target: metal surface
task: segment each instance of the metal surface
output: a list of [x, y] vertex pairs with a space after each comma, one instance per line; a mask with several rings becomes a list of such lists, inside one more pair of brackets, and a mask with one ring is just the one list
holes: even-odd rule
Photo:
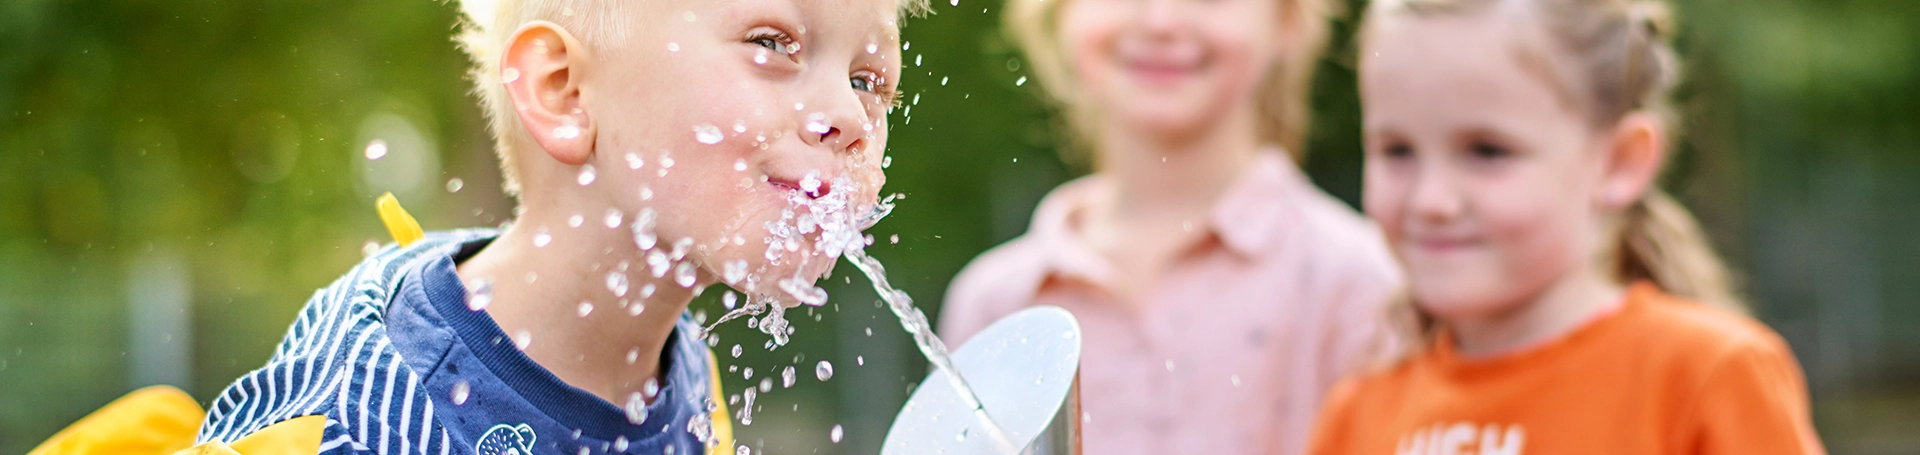
[[[1082, 339], [1076, 319], [1059, 307], [1043, 306], [1026, 309], [995, 322], [952, 353], [952, 360], [994, 420], [1022, 455], [1080, 454], [1079, 431], [1078, 369]], [[1002, 453], [944, 375], [931, 371], [896, 417], [886, 437], [881, 454], [997, 454]]]

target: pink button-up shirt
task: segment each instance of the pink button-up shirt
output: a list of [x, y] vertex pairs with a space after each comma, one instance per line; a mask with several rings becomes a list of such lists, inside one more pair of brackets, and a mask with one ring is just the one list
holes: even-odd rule
[[[1299, 454], [1325, 394], [1340, 377], [1361, 367], [1385, 330], [1384, 307], [1400, 276], [1376, 227], [1353, 210], [1316, 188], [1288, 158], [1274, 150], [1260, 154], [1216, 204], [1207, 223], [1193, 227], [1210, 233], [1188, 247], [1158, 281], [1142, 287], [1120, 285], [1115, 265], [1077, 237], [1076, 220], [1094, 194], [1113, 182], [1096, 175], [1070, 182], [1052, 191], [1038, 206], [1029, 232], [978, 257], [961, 272], [949, 290], [940, 322], [940, 334], [955, 347], [1000, 317], [1032, 305], [1059, 305], [1076, 315], [1084, 333], [1082, 368], [1083, 443], [1087, 454]], [[1145, 289], [1139, 301], [1127, 304], [1115, 289]]]

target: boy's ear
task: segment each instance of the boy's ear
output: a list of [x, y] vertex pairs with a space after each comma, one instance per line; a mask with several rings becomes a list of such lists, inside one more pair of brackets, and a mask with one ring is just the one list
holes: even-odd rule
[[551, 158], [568, 165], [579, 165], [585, 163], [594, 150], [595, 124], [582, 106], [581, 79], [586, 49], [566, 30], [551, 22], [535, 21], [522, 26], [508, 41], [502, 56], [501, 78], [523, 125], [534, 140]]
[[1615, 127], [1605, 159], [1606, 169], [1597, 199], [1601, 204], [1613, 208], [1623, 208], [1640, 199], [1656, 182], [1668, 152], [1665, 142], [1665, 128], [1658, 118], [1652, 114], [1636, 112], [1627, 114]]

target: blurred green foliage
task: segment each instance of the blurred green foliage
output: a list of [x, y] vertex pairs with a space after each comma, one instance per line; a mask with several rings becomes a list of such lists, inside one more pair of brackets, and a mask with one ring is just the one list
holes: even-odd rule
[[[151, 320], [129, 316], [146, 267], [171, 264], [184, 270], [192, 336], [179, 338], [191, 360], [181, 385], [203, 401], [264, 359], [306, 297], [358, 261], [364, 244], [386, 238], [372, 210], [373, 195], [394, 189], [429, 229], [495, 225], [509, 217], [482, 120], [463, 76], [465, 60], [450, 41], [455, 9], [435, 1], [15, 0], [0, 3], [0, 453], [18, 453], [140, 382], [128, 352], [147, 347], [130, 335]], [[1789, 338], [1811, 378], [1819, 427], [1834, 453], [1912, 453], [1920, 442], [1920, 332], [1903, 328], [1920, 319], [1920, 237], [1905, 235], [1920, 219], [1920, 30], [1920, 3], [1865, 0], [1700, 0], [1681, 3], [1681, 47], [1691, 69], [1681, 97], [1687, 130], [1669, 185], [1695, 208], [1729, 258], [1744, 272], [1757, 314]], [[910, 196], [873, 234], [884, 240], [871, 250], [932, 316], [949, 279], [975, 254], [1023, 232], [1032, 206], [1051, 187], [1084, 171], [1058, 159], [1048, 111], [1018, 79], [1027, 74], [997, 29], [998, 1], [970, 0], [908, 23], [905, 35], [917, 60], [902, 81], [910, 104], [894, 112], [889, 191]], [[727, 388], [740, 391], [790, 365], [801, 370], [799, 386], [762, 395], [754, 424], [738, 428], [739, 441], [777, 453], [871, 453], [924, 366], [894, 320], [844, 267], [831, 280], [832, 305], [795, 314], [796, 341], [772, 353], [758, 348], [722, 363], [761, 371], [752, 381], [729, 372]], [[1351, 202], [1360, 188], [1351, 19], [1339, 19], [1333, 53], [1322, 63], [1314, 97], [1316, 116], [1306, 168], [1325, 189]], [[400, 171], [369, 165], [360, 153], [372, 137], [391, 139]], [[722, 329], [723, 345], [760, 346], [764, 340], [740, 325]], [[823, 384], [808, 373], [817, 360], [831, 360], [839, 373]], [[836, 445], [825, 435], [837, 423], [848, 436]], [[694, 308], [718, 312], [714, 292]], [[426, 176], [395, 183], [394, 172]]]

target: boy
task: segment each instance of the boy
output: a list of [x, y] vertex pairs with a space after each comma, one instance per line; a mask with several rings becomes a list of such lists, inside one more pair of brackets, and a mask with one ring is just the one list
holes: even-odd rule
[[319, 453], [540, 454], [729, 452], [724, 409], [718, 409], [711, 357], [685, 307], [703, 287], [723, 281], [758, 302], [819, 304], [825, 294], [811, 285], [859, 235], [855, 213], [876, 203], [887, 122], [899, 69], [897, 19], [926, 8], [915, 0], [767, 0], [750, 2], [589, 0], [504, 0], [462, 6], [474, 22], [462, 42], [476, 63], [473, 77], [490, 119], [508, 190], [522, 203], [516, 222], [502, 231], [466, 230], [433, 234], [380, 252], [313, 297], [266, 366], [238, 380], [215, 401], [196, 441], [232, 442], [276, 423], [296, 421], [319, 427]]

